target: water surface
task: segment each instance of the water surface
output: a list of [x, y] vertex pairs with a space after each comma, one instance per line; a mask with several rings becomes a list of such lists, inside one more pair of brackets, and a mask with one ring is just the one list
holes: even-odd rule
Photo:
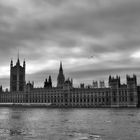
[[0, 140], [139, 140], [140, 136], [140, 109], [56, 109], [34, 108], [0, 108]]

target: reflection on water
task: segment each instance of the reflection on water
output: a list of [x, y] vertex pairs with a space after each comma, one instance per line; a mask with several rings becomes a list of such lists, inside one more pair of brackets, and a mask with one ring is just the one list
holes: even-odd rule
[[140, 109], [52, 109], [36, 108], [38, 109], [32, 108], [0, 108], [0, 140], [139, 140], [140, 134]]

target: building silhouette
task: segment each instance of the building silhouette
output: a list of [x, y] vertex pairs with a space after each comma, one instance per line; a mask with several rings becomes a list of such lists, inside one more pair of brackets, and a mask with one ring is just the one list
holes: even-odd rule
[[15, 66], [13, 66], [13, 60], [11, 60], [10, 69], [10, 90], [11, 92], [16, 91], [24, 91], [25, 89], [25, 68], [26, 64], [24, 60], [23, 64], [23, 68], [20, 64], [20, 61], [18, 56], [17, 62]]
[[0, 92], [3, 92], [3, 89], [1, 84], [0, 88]]
[[57, 87], [59, 88], [63, 88], [65, 81], [65, 77], [63, 73], [62, 61], [61, 63], [60, 61], [59, 75], [58, 73], [57, 82]]
[[52, 88], [52, 79], [50, 75], [47, 81], [47, 77], [44, 83], [44, 88]]
[[8, 104], [27, 104], [25, 103], [32, 104], [30, 103], [37, 104], [50, 104], [50, 107], [88, 107], [86, 108], [91, 107], [91, 108], [96, 107], [136, 107], [140, 106], [140, 86], [137, 85], [137, 79], [136, 75], [131, 76], [127, 75], [126, 78], [126, 84], [121, 84], [121, 80], [119, 76], [114, 77], [110, 75], [108, 79], [108, 87], [106, 87], [104, 81], [100, 81], [100, 86], [98, 86], [98, 82], [97, 81], [93, 81], [92, 86], [85, 86], [85, 84], [84, 83], [80, 84], [79, 88], [74, 87], [73, 84], [73, 79], [68, 78], [67, 77], [65, 81], [65, 77], [63, 71], [62, 62], [60, 62], [60, 66], [58, 75], [57, 80], [57, 86], [53, 88], [52, 79], [50, 75], [48, 79], [46, 78], [44, 83], [44, 87], [40, 88], [38, 88], [34, 87], [34, 82], [31, 83], [30, 80], [27, 84], [25, 81], [25, 61], [23, 62], [23, 66], [20, 65], [20, 62], [19, 57], [15, 66], [13, 66], [13, 62], [11, 59], [10, 70], [10, 92], [6, 91], [4, 92], [1, 85], [0, 90], [0, 103], [5, 105], [5, 103]]

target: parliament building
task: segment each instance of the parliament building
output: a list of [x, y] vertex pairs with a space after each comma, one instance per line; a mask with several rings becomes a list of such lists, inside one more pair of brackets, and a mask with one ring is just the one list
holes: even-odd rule
[[65, 76], [63, 72], [62, 62], [61, 61], [57, 80], [57, 86], [55, 87], [52, 86], [52, 79], [50, 75], [48, 79], [46, 78], [44, 83], [44, 87], [40, 88], [35, 88], [34, 86], [34, 82], [28, 82], [27, 84], [25, 79], [26, 73], [26, 63], [24, 60], [23, 65], [23, 67], [20, 63], [19, 57], [16, 64], [17, 65], [13, 65], [13, 61], [11, 59], [10, 70], [10, 91], [3, 91], [1, 85], [0, 90], [0, 104], [25, 104], [23, 105], [30, 104], [45, 104], [50, 106], [51, 107], [73, 107], [71, 108], [78, 107], [90, 108], [99, 107], [139, 107], [140, 98], [139, 93], [140, 95], [140, 88], [137, 84], [137, 80], [136, 75], [130, 76], [126, 75], [126, 84], [121, 84], [119, 75], [115, 77], [109, 76], [108, 83], [108, 87], [105, 86], [103, 81], [100, 81], [100, 86], [98, 86], [98, 82], [97, 81], [93, 81], [93, 85], [91, 86], [86, 86], [83, 84], [80, 85], [80, 87], [76, 88], [73, 85], [73, 79], [67, 78], [69, 79], [65, 79]]

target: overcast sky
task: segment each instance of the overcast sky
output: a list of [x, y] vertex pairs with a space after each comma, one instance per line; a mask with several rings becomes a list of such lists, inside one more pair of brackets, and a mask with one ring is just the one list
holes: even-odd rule
[[11, 57], [16, 64], [18, 50], [19, 48], [21, 64], [25, 57], [27, 65], [26, 74], [26, 80], [35, 81], [35, 86], [38, 87], [43, 86], [44, 79], [50, 75], [51, 75], [55, 86], [59, 67], [59, 62], [62, 61], [65, 75], [67, 77], [72, 77], [74, 80], [74, 84], [77, 85], [82, 82], [89, 84], [91, 84], [93, 80], [108, 80], [108, 75], [121, 75], [123, 83], [126, 75], [135, 73], [140, 80], [140, 0], [0, 0], [0, 83], [5, 87], [9, 87], [10, 61]]

